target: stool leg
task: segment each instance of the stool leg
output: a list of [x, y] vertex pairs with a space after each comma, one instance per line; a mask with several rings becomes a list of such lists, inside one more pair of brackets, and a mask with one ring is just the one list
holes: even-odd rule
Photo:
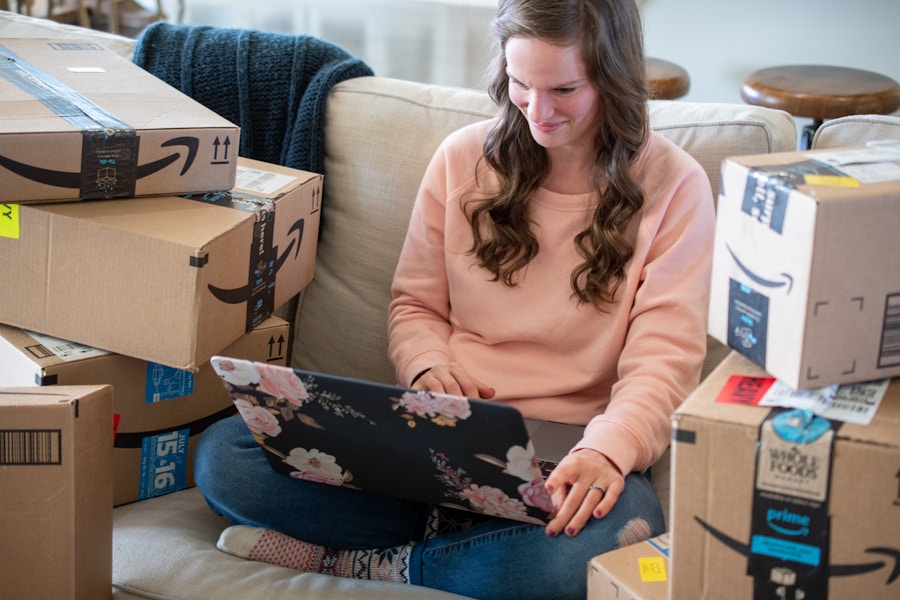
[[802, 131], [800, 150], [810, 150], [814, 135], [823, 122], [823, 119], [814, 119], [812, 123], [805, 126]]

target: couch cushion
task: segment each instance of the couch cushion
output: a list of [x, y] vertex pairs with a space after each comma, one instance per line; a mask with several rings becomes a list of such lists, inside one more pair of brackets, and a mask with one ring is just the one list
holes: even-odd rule
[[485, 94], [470, 90], [433, 86], [382, 78], [362, 78], [340, 83], [332, 90], [326, 108], [326, 124], [324, 202], [315, 281], [306, 289], [300, 303], [293, 350], [293, 364], [314, 370], [390, 383], [395, 382], [394, 371], [388, 359], [386, 324], [391, 281], [421, 178], [434, 151], [447, 134], [471, 122], [485, 119], [493, 115], [493, 104]]
[[[387, 308], [390, 301], [390, 284], [420, 180], [435, 149], [447, 134], [468, 123], [493, 116], [493, 104], [484, 92], [412, 83], [384, 78], [359, 78], [336, 85], [329, 98], [326, 114], [325, 198], [315, 280], [305, 291], [298, 306], [292, 356], [293, 365], [312, 370], [390, 383], [396, 380], [387, 355]], [[714, 193], [718, 191], [720, 162], [728, 156], [790, 150], [796, 147], [795, 121], [785, 112], [745, 105], [654, 101], [650, 103], [651, 126], [695, 156], [708, 173]]]
[[114, 511], [113, 560], [113, 587], [115, 599], [150, 598], [158, 600], [194, 600], [198, 598], [239, 598], [243, 600], [267, 600], [309, 598], [320, 600], [348, 600], [382, 598], [399, 599], [463, 600], [461, 596], [415, 586], [339, 578], [327, 575], [303, 573], [290, 569], [234, 557], [216, 549], [216, 540], [228, 522], [211, 511], [197, 488], [185, 490], [118, 507]]
[[871, 141], [886, 140], [900, 140], [900, 117], [888, 115], [854, 115], [825, 121], [815, 133], [812, 143], [812, 149], [827, 149], [852, 146], [859, 146]]
[[662, 134], [691, 154], [706, 171], [710, 179], [714, 196], [718, 196], [721, 164], [725, 158], [732, 156], [790, 151], [796, 150], [797, 138], [795, 121], [787, 112], [740, 104], [660, 101], [650, 101], [650, 119], [652, 129]]

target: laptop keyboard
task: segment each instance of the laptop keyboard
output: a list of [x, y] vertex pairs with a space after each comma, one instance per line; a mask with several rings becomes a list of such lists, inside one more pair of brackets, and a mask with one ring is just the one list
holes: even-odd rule
[[538, 464], [545, 479], [555, 468], [558, 464], [558, 462], [547, 460], [538, 460]]

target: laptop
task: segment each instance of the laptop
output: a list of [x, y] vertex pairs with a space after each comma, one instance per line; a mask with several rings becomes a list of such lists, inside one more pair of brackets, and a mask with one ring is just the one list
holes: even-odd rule
[[542, 525], [550, 520], [553, 506], [543, 486], [545, 474], [580, 440], [584, 427], [524, 419], [518, 410], [507, 405], [456, 396], [417, 391], [401, 387], [217, 355], [209, 361], [227, 388], [238, 410], [275, 472], [301, 479], [368, 491]]

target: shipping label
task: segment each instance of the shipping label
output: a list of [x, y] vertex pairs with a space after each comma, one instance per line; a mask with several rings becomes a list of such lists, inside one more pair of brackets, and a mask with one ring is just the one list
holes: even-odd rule
[[900, 144], [895, 140], [880, 140], [867, 143], [867, 148], [861, 148], [828, 152], [818, 152], [814, 155], [817, 161], [831, 166], [838, 170], [844, 175], [843, 179], [865, 183], [875, 183], [887, 181], [900, 180]]
[[271, 195], [297, 179], [295, 176], [252, 168], [241, 165], [238, 165], [236, 169], [236, 177], [235, 188], [267, 196]]
[[772, 377], [758, 377], [733, 375], [728, 380], [716, 398], [716, 402], [743, 405], [790, 408], [806, 410], [832, 421], [850, 422], [863, 425], [869, 424], [874, 416], [892, 380], [888, 379], [850, 384], [834, 385], [808, 390], [798, 390]]
[[65, 362], [74, 361], [108, 355], [110, 352], [76, 342], [69, 341], [27, 330], [22, 330], [39, 343], [38, 347], [30, 346], [25, 349], [38, 359], [52, 355]]

